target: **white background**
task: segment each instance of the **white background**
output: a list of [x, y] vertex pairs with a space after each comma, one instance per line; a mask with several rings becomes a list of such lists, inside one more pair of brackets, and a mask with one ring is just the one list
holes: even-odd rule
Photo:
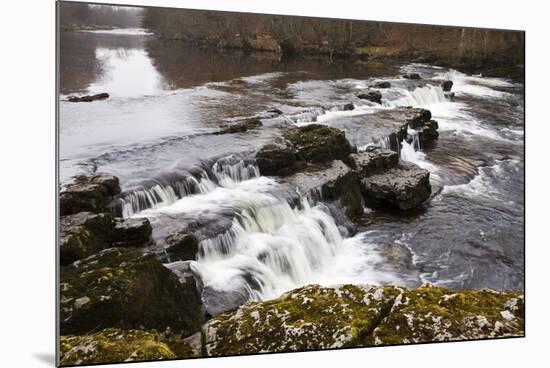
[[[548, 225], [548, 147], [549, 142], [548, 55], [548, 9], [544, 9], [544, 1], [465, 0], [455, 1], [418, 1], [402, 0], [371, 1], [227, 0], [120, 0], [126, 3], [135, 4], [332, 17], [520, 29], [526, 30], [526, 70], [527, 214], [526, 247], [527, 261], [527, 338], [519, 339], [332, 351], [140, 364], [131, 367], [286, 367], [302, 365], [316, 367], [354, 366], [457, 367], [479, 366], [517, 367], [530, 363], [539, 366], [547, 359], [549, 320], [548, 276], [550, 244], [546, 236]], [[0, 367], [38, 367], [54, 365], [54, 191], [55, 133], [54, 129], [55, 95], [54, 23], [55, 5], [53, 0], [12, 0], [3, 2], [0, 11], [0, 95], [0, 273]]]

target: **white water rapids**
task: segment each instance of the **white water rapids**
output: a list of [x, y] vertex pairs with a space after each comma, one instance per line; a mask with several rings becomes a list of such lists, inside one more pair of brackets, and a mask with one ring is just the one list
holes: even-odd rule
[[[397, 285], [407, 283], [397, 274], [376, 266], [383, 262], [380, 252], [368, 241], [369, 233], [362, 233], [350, 238], [344, 237], [329, 210], [323, 203], [308, 200], [308, 196], [300, 197], [300, 205], [293, 207], [281, 196], [275, 195], [282, 186], [275, 179], [261, 176], [255, 163], [240, 161], [230, 164], [219, 161], [209, 167], [193, 174], [169, 183], [160, 182], [148, 188], [133, 191], [125, 196], [122, 208], [124, 217], [138, 216], [152, 219], [166, 217], [176, 218], [181, 215], [197, 218], [230, 212], [234, 214], [232, 225], [219, 235], [201, 240], [198, 258], [190, 266], [200, 277], [204, 285], [219, 291], [247, 291], [251, 300], [274, 298], [288, 290], [312, 283], [328, 285], [346, 283], [393, 284]], [[326, 110], [319, 109], [311, 118], [293, 120], [294, 124], [301, 125], [316, 121], [321, 123], [343, 116], [353, 116], [361, 113], [406, 106], [429, 108], [440, 124], [440, 130], [453, 130], [473, 135], [485, 129], [488, 135], [495, 133], [484, 128], [464, 113], [461, 104], [448, 101], [439, 86], [430, 84], [411, 90], [400, 87], [392, 88], [393, 99], [384, 99], [383, 106], [374, 106], [369, 103], [356, 107], [354, 111], [344, 111], [340, 109]], [[409, 129], [410, 143], [404, 141], [400, 150], [400, 160], [412, 162], [428, 170], [437, 178], [438, 167], [430, 161], [420, 146], [417, 132]], [[460, 73], [447, 75], [456, 82], [456, 94], [477, 92], [486, 96], [485, 86], [472, 88]], [[382, 138], [381, 145], [389, 145], [389, 140]], [[461, 124], [457, 129], [456, 116], [461, 118]]]

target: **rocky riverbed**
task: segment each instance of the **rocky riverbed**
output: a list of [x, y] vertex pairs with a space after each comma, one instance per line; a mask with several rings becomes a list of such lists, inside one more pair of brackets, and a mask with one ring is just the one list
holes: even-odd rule
[[[223, 56], [227, 70], [214, 80], [187, 80], [183, 86], [166, 59], [148, 60], [158, 54], [160, 45], [140, 32], [109, 34], [82, 34], [79, 46], [90, 44], [111, 74], [85, 87], [65, 86], [60, 109], [60, 286], [61, 364], [74, 364], [161, 359], [506, 337], [523, 335], [523, 85], [510, 80], [473, 76], [436, 66], [415, 64], [375, 66], [288, 62], [280, 72], [276, 63], [258, 61], [253, 72], [232, 68], [232, 54]], [[144, 68], [144, 80], [157, 81], [146, 88], [126, 89], [123, 71], [131, 62]], [[127, 54], [123, 60], [109, 50], [126, 46]], [[82, 48], [77, 57], [88, 58]]]

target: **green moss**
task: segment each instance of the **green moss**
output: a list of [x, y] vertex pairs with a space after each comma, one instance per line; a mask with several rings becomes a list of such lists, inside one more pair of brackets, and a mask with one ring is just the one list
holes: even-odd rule
[[275, 300], [259, 303], [251, 303], [242, 307], [236, 312], [219, 316], [207, 324], [205, 330], [207, 355], [221, 355], [247, 353], [272, 352], [318, 349], [352, 346], [357, 346], [366, 335], [375, 328], [385, 310], [391, 307], [393, 301], [401, 291], [394, 287], [367, 287], [348, 285], [337, 288], [324, 288], [317, 285], [311, 285], [288, 293]]
[[175, 331], [181, 331], [188, 335], [199, 330], [203, 320], [198, 293], [194, 284], [187, 287], [182, 286], [175, 275], [163, 266], [153, 254], [143, 253], [137, 249], [127, 248], [111, 248], [75, 263], [63, 270], [61, 277], [61, 330], [63, 334], [80, 334], [106, 327], [133, 328], [142, 327], [163, 330], [170, 327]]
[[297, 129], [293, 129], [288, 131], [285, 136], [296, 148], [299, 154], [306, 162], [319, 163], [337, 159], [345, 159], [353, 150], [349, 142], [346, 138], [344, 132], [338, 129], [317, 124], [312, 124]]
[[172, 359], [177, 357], [167, 344], [163, 343], [155, 331], [127, 330], [112, 329], [112, 327], [93, 334], [81, 336], [61, 336], [60, 341], [60, 361], [61, 365], [74, 365], [87, 364], [110, 363], [129, 361], [140, 361], [153, 360]]
[[290, 292], [274, 300], [246, 304], [235, 312], [223, 314], [208, 322], [203, 328], [206, 354], [212, 356], [235, 354], [288, 351], [410, 343], [430, 341], [476, 339], [506, 336], [522, 336], [524, 331], [523, 298], [520, 292], [500, 292], [489, 290], [473, 290], [465, 291], [425, 286], [417, 289], [409, 290], [388, 286], [383, 287], [346, 285], [332, 288], [310, 285]]
[[524, 331], [523, 298], [520, 292], [501, 292], [490, 290], [461, 290], [457, 291], [433, 286], [425, 286], [420, 288], [406, 291], [396, 302], [391, 312], [375, 330], [368, 344], [397, 344], [419, 342], [473, 339], [507, 336], [522, 336]]

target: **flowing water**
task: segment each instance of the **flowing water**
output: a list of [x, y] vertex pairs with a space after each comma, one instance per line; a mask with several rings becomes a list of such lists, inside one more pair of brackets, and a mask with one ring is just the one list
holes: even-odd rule
[[[75, 174], [108, 173], [120, 177], [122, 190], [121, 216], [150, 218], [157, 251], [163, 249], [165, 236], [175, 231], [192, 230], [201, 234], [200, 252], [192, 267], [207, 287], [221, 291], [246, 290], [251, 299], [267, 299], [304, 284], [368, 283], [413, 286], [426, 282], [452, 287], [514, 289], [524, 288], [524, 164], [523, 85], [507, 80], [468, 75], [437, 66], [414, 64], [394, 65], [310, 58], [284, 58], [271, 54], [249, 54], [190, 49], [179, 43], [163, 43], [142, 29], [95, 32], [65, 32], [61, 34], [60, 173], [62, 185]], [[355, 234], [348, 232], [343, 214], [312, 191], [299, 193], [282, 179], [262, 176], [253, 160], [254, 152], [280, 135], [280, 127], [318, 123], [340, 128], [359, 150], [371, 144], [388, 145], [387, 135], [396, 129], [395, 111], [404, 106], [427, 107], [439, 124], [440, 139], [431, 147], [421, 147], [414, 131], [408, 131], [414, 139], [400, 149], [401, 160], [413, 162], [430, 171], [434, 197], [423, 210], [405, 215], [366, 209]], [[264, 126], [244, 133], [213, 135], [223, 124], [258, 115]], [[382, 106], [356, 98], [357, 94], [379, 80], [391, 82], [392, 88], [382, 89]], [[68, 95], [109, 92], [110, 99], [88, 103], [72, 103], [64, 101]], [[447, 78], [454, 82], [455, 101], [447, 99], [438, 84]], [[404, 72], [419, 72], [423, 80], [413, 81], [399, 78]], [[353, 102], [355, 109], [344, 112], [345, 103]], [[274, 108], [282, 110], [282, 116], [268, 111]]]

